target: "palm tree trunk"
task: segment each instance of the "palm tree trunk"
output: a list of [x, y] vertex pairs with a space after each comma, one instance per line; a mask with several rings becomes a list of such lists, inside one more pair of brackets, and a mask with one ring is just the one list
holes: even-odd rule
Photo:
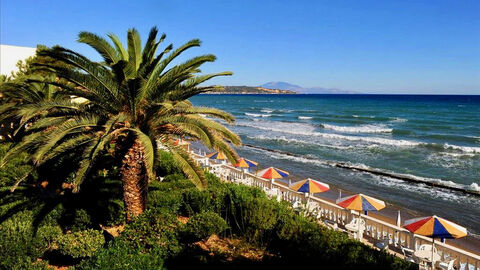
[[128, 150], [122, 161], [121, 174], [122, 179], [124, 200], [127, 222], [143, 213], [146, 208], [148, 188], [148, 177], [145, 169], [144, 156], [144, 149], [139, 140], [135, 140], [132, 146]]

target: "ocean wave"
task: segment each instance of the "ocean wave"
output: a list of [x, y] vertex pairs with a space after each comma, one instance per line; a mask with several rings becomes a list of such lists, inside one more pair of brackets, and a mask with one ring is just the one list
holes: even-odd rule
[[298, 119], [303, 120], [309, 120], [313, 118], [314, 117], [304, 116], [298, 116]]
[[396, 118], [391, 118], [390, 122], [406, 122], [409, 120], [404, 118], [394, 117]]
[[[436, 178], [431, 178], [402, 173], [395, 172], [385, 169], [374, 168], [362, 163], [339, 162], [328, 160], [319, 159], [315, 157], [311, 157], [300, 155], [296, 155], [292, 153], [280, 151], [248, 145], [248, 147], [254, 148], [260, 151], [269, 153], [272, 158], [278, 158], [287, 159], [303, 163], [321, 165], [325, 165], [358, 171], [369, 174], [373, 176], [391, 179], [391, 182], [402, 183], [405, 185], [412, 186], [407, 182], [414, 182], [420, 186], [424, 185], [426, 189], [433, 190], [432, 186], [449, 189], [460, 191], [469, 191], [480, 192], [480, 187], [478, 184], [474, 183], [468, 186], [448, 180], [444, 180]], [[450, 194], [449, 196], [453, 196], [457, 197], [457, 195]]]
[[262, 109], [261, 112], [270, 113], [271, 113], [275, 110], [269, 109]]
[[269, 117], [272, 115], [270, 114], [263, 114], [249, 113], [245, 113], [245, 115], [255, 117]]
[[340, 126], [325, 124], [321, 124], [321, 126], [325, 129], [333, 130], [341, 132], [352, 133], [390, 133], [394, 130], [392, 128], [388, 128], [383, 125], [373, 125], [351, 126]]
[[478, 154], [480, 153], [480, 147], [457, 146], [457, 145], [431, 143], [409, 140], [394, 139], [378, 137], [344, 135], [333, 133], [326, 133], [317, 131], [317, 128], [311, 124], [295, 122], [268, 121], [264, 120], [257, 120], [255, 121], [239, 121], [235, 124], [238, 126], [243, 126], [271, 132], [271, 131], [286, 134], [323, 138], [329, 140], [337, 141], [339, 140], [355, 142], [362, 142], [377, 145], [385, 145], [397, 147], [411, 147], [420, 146], [432, 149], [438, 151], [456, 151], [465, 153]]
[[477, 184], [477, 183], [473, 183], [469, 185], [468, 188], [469, 189], [475, 191], [480, 192], [480, 185]]
[[403, 140], [399, 140], [376, 137], [352, 136], [343, 135], [332, 133], [324, 133], [316, 131], [316, 128], [312, 125], [307, 124], [303, 123], [273, 122], [267, 121], [244, 122], [239, 121], [236, 125], [250, 127], [262, 130], [271, 131], [282, 133], [297, 135], [312, 136], [335, 140], [339, 140], [358, 141], [372, 143], [395, 146], [417, 146], [421, 144], [420, 142]]
[[480, 153], [480, 147], [475, 147], [463, 146], [451, 145], [447, 143], [446, 142], [443, 146], [443, 148], [448, 150], [451, 149], [461, 151], [467, 153], [476, 153], [474, 154]]
[[273, 136], [259, 135], [251, 136], [247, 135], [248, 139], [267, 141], [274, 141], [290, 143], [304, 144], [309, 145], [313, 145], [317, 147], [323, 147], [335, 149], [344, 150], [352, 149], [355, 147], [351, 146], [332, 145], [330, 144], [320, 144], [315, 142], [304, 140], [293, 138], [288, 138], [284, 136], [272, 137]]

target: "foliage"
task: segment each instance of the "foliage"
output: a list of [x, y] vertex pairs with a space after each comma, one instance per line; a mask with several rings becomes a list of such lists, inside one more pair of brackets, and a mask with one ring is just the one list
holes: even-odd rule
[[150, 269], [155, 270], [164, 269], [163, 264], [162, 254], [155, 249], [145, 253], [143, 253], [122, 241], [115, 241], [106, 248], [98, 250], [93, 257], [80, 264], [76, 269], [87, 270], [112, 270], [135, 269]]
[[[51, 72], [51, 76], [44, 75], [41, 79], [28, 79], [23, 82], [5, 83], [6, 93], [16, 97], [0, 108], [9, 116], [21, 119], [19, 126], [23, 129], [28, 122], [21, 140], [0, 160], [0, 165], [22, 152], [27, 152], [29, 161], [37, 167], [67, 156], [75, 160], [76, 167], [65, 170], [72, 173], [73, 192], [79, 192], [81, 186], [99, 163], [101, 157], [108, 152], [116, 163], [121, 165], [121, 172], [126, 194], [138, 194], [124, 197], [128, 219], [144, 211], [147, 183], [154, 178], [156, 165], [161, 164], [165, 155], [159, 148], [168, 150], [178, 167], [198, 188], [204, 188], [206, 183], [203, 171], [182, 147], [174, 145], [174, 139], [179, 136], [202, 141], [207, 147], [222, 150], [232, 162], [237, 158], [231, 144], [240, 145], [240, 138], [221, 124], [203, 116], [205, 115], [231, 123], [235, 120], [231, 114], [215, 109], [195, 106], [187, 99], [197, 94], [214, 90], [216, 86], [200, 86], [213, 77], [231, 75], [230, 71], [199, 76], [200, 68], [204, 63], [216, 61], [215, 55], [202, 55], [174, 65], [173, 61], [186, 50], [200, 46], [200, 40], [192, 40], [176, 49], [171, 45], [156, 53], [165, 36], [157, 37], [158, 31], [154, 26], [143, 48], [138, 31], [131, 28], [126, 35], [128, 40], [126, 49], [116, 35], [108, 34], [110, 41], [92, 33], [80, 32], [78, 41], [89, 45], [103, 57], [104, 63], [94, 62], [75, 52], [59, 46], [51, 48], [40, 48], [37, 52], [38, 57], [52, 59], [52, 62], [36, 61], [32, 65], [36, 71], [46, 73]], [[167, 166], [162, 173], [167, 173], [175, 169]], [[46, 91], [32, 91], [41, 88]]]
[[[30, 267], [37, 257], [42, 256], [47, 250], [51, 249], [54, 241], [61, 233], [61, 229], [57, 226], [43, 226], [35, 229], [33, 225], [33, 215], [32, 211], [26, 211], [16, 214], [11, 218], [0, 224], [0, 251], [0, 269], [9, 269], [13, 266], [17, 266], [20, 269], [25, 269]], [[37, 265], [36, 267], [41, 267], [41, 265]]]
[[69, 256], [73, 258], [80, 258], [89, 257], [93, 255], [95, 251], [99, 249], [104, 245], [105, 241], [104, 237], [101, 231], [89, 229], [89, 230], [78, 231], [60, 236], [57, 240], [58, 250], [61, 254]]
[[213, 234], [219, 234], [226, 230], [228, 226], [224, 219], [216, 213], [212, 212], [205, 212], [194, 215], [188, 221], [184, 230], [184, 232], [189, 241], [194, 242], [201, 240], [204, 240]]
[[167, 258], [178, 253], [182, 248], [178, 238], [179, 230], [181, 224], [174, 213], [165, 209], [159, 208], [160, 209], [148, 210], [142, 215], [138, 217], [126, 226], [124, 231], [120, 237], [120, 241], [123, 241], [131, 247], [136, 249], [140, 252], [147, 253], [153, 250], [163, 258]]

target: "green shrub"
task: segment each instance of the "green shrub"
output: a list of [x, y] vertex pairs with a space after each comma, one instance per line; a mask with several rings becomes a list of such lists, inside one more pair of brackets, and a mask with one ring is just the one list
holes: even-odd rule
[[196, 188], [191, 188], [183, 191], [183, 213], [188, 216], [191, 216], [197, 213], [205, 212], [213, 210], [212, 208], [211, 201], [212, 196], [208, 190], [200, 190]]
[[177, 165], [176, 164], [171, 153], [164, 151], [159, 151], [159, 157], [158, 159], [159, 161], [157, 165], [157, 175], [161, 176], [177, 174], [181, 173], [181, 171]]
[[57, 239], [58, 250], [61, 254], [69, 256], [73, 258], [80, 258], [89, 257], [93, 255], [95, 251], [102, 247], [104, 245], [105, 241], [104, 237], [101, 231], [89, 229], [88, 230], [80, 231], [62, 235], [62, 236]]
[[51, 249], [55, 239], [62, 233], [61, 229], [57, 226], [44, 226], [38, 227], [36, 231], [33, 225], [34, 216], [32, 211], [24, 211], [16, 214], [2, 223], [0, 225], [0, 269], [10, 269], [14, 266], [14, 269], [25, 269], [43, 267], [41, 263], [35, 266], [31, 263], [44, 254], [47, 250]]
[[74, 231], [74, 232], [78, 231], [82, 231], [87, 229], [92, 228], [93, 225], [92, 218], [85, 209], [70, 209], [70, 211], [65, 211], [60, 221], [63, 226], [68, 230]]
[[219, 234], [224, 231], [228, 228], [228, 226], [224, 219], [216, 213], [212, 212], [205, 212], [194, 215], [190, 218], [186, 225], [185, 229], [185, 233], [189, 240], [193, 242], [206, 239], [213, 234]]
[[122, 241], [115, 240], [107, 248], [98, 250], [93, 257], [83, 262], [76, 268], [83, 270], [112, 270], [135, 269], [164, 269], [161, 251], [154, 249], [146, 253], [143, 253]]
[[148, 207], [153, 209], [154, 208], [164, 208], [168, 209], [168, 211], [177, 213], [183, 204], [183, 198], [182, 194], [178, 191], [173, 191], [167, 192], [165, 191], [155, 190], [148, 193]]
[[178, 239], [179, 231], [181, 224], [178, 220], [176, 214], [164, 208], [157, 209], [152, 209], [148, 210], [126, 226], [119, 239], [129, 244], [133, 248], [138, 250], [143, 253], [147, 253], [154, 250], [164, 258], [178, 254], [182, 248]]

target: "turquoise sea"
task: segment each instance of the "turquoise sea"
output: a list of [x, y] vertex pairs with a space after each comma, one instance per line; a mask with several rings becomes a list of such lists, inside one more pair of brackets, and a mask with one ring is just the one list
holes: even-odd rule
[[[191, 99], [195, 105], [219, 108], [233, 114], [237, 120], [230, 128], [241, 136], [244, 146], [238, 150], [240, 155], [259, 162], [261, 167], [274, 166], [290, 171], [294, 180], [309, 177], [326, 182], [335, 187], [351, 192], [361, 192], [384, 200], [391, 204], [416, 211], [420, 214], [442, 216], [467, 227], [474, 234], [480, 235], [480, 196], [448, 189], [448, 187], [480, 192], [480, 96], [381, 95], [200, 95]], [[400, 179], [405, 178], [436, 183], [444, 188], [415, 183]], [[358, 169], [374, 170], [387, 173], [391, 176], [383, 176], [362, 171]], [[333, 190], [319, 196], [336, 197], [338, 192]], [[338, 163], [347, 168], [338, 168]]]

